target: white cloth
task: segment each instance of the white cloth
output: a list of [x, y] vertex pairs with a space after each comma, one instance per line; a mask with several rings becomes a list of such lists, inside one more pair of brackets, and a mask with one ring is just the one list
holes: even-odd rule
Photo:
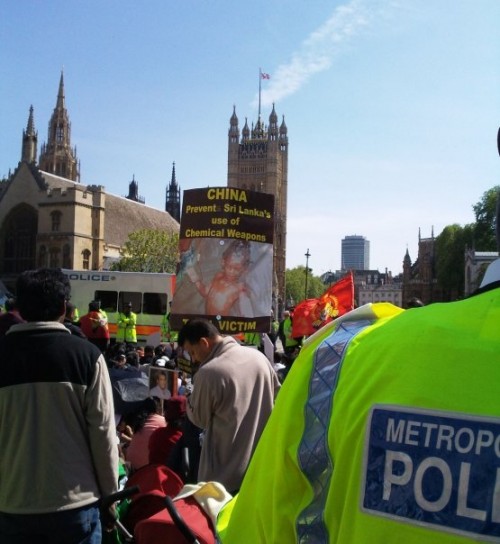
[[193, 496], [211, 520], [214, 529], [215, 529], [218, 515], [223, 506], [232, 499], [232, 495], [228, 492], [222, 484], [217, 482], [200, 482], [196, 484], [186, 484], [181, 490], [177, 496], [173, 498], [173, 501]]

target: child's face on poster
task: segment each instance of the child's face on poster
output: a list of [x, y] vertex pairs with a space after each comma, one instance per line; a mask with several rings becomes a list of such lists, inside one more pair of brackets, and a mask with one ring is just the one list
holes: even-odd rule
[[224, 264], [223, 268], [225, 277], [232, 281], [238, 280], [244, 272], [246, 268], [245, 259], [234, 255], [232, 255], [224, 260]]

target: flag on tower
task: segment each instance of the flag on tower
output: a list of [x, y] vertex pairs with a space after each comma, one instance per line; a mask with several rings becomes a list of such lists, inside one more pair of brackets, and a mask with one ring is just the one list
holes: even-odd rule
[[265, 73], [261, 72], [261, 78], [264, 79], [270, 79], [270, 75], [267, 73]]

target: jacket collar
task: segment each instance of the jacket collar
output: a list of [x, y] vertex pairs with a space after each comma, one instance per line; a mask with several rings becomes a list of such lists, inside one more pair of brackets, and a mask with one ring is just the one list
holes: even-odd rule
[[12, 325], [9, 329], [6, 334], [17, 332], [28, 332], [36, 330], [37, 331], [46, 331], [53, 330], [64, 331], [71, 335], [69, 330], [62, 323], [55, 321], [38, 321], [34, 322], [29, 322]]

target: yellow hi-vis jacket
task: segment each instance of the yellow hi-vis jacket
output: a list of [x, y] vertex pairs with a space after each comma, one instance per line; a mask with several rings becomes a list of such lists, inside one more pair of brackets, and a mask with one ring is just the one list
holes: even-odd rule
[[409, 544], [462, 544], [481, 541], [500, 543], [500, 288], [462, 301], [402, 311], [389, 304], [368, 305], [355, 310], [323, 328], [307, 341], [286, 379], [237, 496], [221, 511], [217, 523], [222, 544], [270, 543]]
[[137, 341], [136, 329], [137, 315], [132, 311], [128, 314], [121, 312], [118, 317], [117, 326], [116, 341], [121, 342], [136, 343]]

